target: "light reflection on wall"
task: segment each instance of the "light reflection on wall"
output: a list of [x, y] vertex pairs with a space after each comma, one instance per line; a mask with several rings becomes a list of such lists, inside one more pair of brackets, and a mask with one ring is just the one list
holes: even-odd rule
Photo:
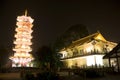
[[67, 53], [68, 52], [64, 51], [59, 52], [62, 53], [61, 59], [62, 58], [63, 58], [67, 57]]
[[87, 66], [90, 66], [95, 65], [95, 61], [94, 56], [88, 56], [86, 57], [87, 61]]
[[103, 65], [103, 58], [102, 60], [103, 55], [90, 55], [92, 56], [87, 56], [86, 58], [87, 62], [87, 66], [93, 66], [91, 65], [95, 66], [93, 65], [99, 65], [97, 66], [102, 65]]
[[84, 46], [84, 50], [85, 49], [87, 53], [89, 53], [94, 50], [94, 46], [92, 44], [88, 44]]
[[96, 66], [100, 67], [98, 66], [108, 65], [108, 62], [103, 60], [103, 56], [114, 48], [117, 44], [113, 42], [108, 41], [102, 36], [100, 32], [96, 32], [98, 33], [93, 34], [79, 40], [75, 41], [69, 46], [63, 49], [62, 52], [59, 53], [63, 54], [62, 61], [66, 62], [64, 61], [66, 61], [68, 67], [76, 66], [79, 67]]
[[63, 60], [61, 61], [66, 61], [67, 63], [67, 67], [72, 68], [72, 66], [82, 67], [89, 66], [103, 66], [103, 59], [101, 58], [105, 55], [91, 55], [87, 56], [74, 58]]

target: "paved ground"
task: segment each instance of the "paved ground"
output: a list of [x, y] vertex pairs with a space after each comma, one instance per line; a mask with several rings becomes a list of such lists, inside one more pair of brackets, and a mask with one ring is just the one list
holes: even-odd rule
[[[111, 74], [108, 75], [107, 73], [104, 77], [94, 78], [86, 78], [75, 75], [71, 75], [71, 76], [66, 75], [60, 78], [60, 80], [120, 80], [120, 74], [118, 74], [114, 75], [116, 74], [109, 75]], [[0, 80], [21, 80], [20, 77], [20, 73], [0, 73]]]
[[111, 73], [113, 74], [106, 74], [102, 77], [90, 78], [88, 78], [76, 75], [67, 76], [61, 77], [61, 80], [120, 80], [120, 72], [119, 74], [115, 73]]
[[0, 80], [20, 80], [20, 73], [0, 73]]
[[104, 77], [94, 78], [86, 78], [75, 75], [63, 77], [62, 76], [61, 80], [120, 80], [120, 74], [118, 75], [105, 75]]
[[120, 80], [120, 74], [118, 75], [119, 74], [115, 75], [107, 75], [103, 77], [99, 78], [90, 78], [92, 79], [89, 78], [85, 80]]

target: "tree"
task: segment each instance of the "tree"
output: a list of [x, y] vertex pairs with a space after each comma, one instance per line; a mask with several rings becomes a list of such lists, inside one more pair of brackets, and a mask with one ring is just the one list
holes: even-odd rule
[[0, 46], [0, 67], [4, 66], [8, 61], [9, 59], [9, 55], [8, 51], [4, 46]]
[[82, 24], [76, 24], [78, 25], [74, 25], [67, 29], [64, 33], [62, 33], [64, 34], [57, 38], [57, 39], [54, 45], [54, 48], [58, 51], [63, 48], [66, 47], [72, 43], [72, 41], [74, 41], [78, 39], [82, 38], [89, 35], [88, 31], [86, 27], [87, 26], [85, 26]]
[[47, 69], [52, 70], [58, 67], [59, 66], [58, 63], [60, 63], [60, 59], [58, 54], [50, 47], [46, 46], [41, 46], [43, 47], [40, 47], [34, 55], [35, 58], [38, 63], [40, 63], [40, 67], [44, 69]]

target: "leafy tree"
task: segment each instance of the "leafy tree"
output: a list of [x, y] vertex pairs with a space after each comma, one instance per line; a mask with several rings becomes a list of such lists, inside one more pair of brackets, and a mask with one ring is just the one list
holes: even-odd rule
[[4, 66], [8, 61], [9, 60], [8, 56], [9, 58], [9, 54], [7, 50], [4, 46], [0, 46], [0, 67]]
[[58, 69], [63, 66], [63, 62], [61, 61], [60, 60], [61, 54], [60, 54], [53, 49], [53, 59], [54, 61], [52, 63], [52, 67], [51, 65], [52, 68], [57, 70]]
[[35, 54], [36, 55], [34, 55], [37, 62], [40, 63], [40, 67], [44, 69], [47, 69], [52, 70], [58, 67], [59, 65], [57, 64], [61, 62], [60, 61], [59, 55], [55, 53], [55, 51], [51, 49], [52, 48], [47, 46], [43, 46], [39, 48]]
[[54, 45], [54, 48], [58, 51], [63, 48], [71, 44], [73, 40], [74, 41], [78, 39], [82, 38], [88, 35], [89, 35], [88, 31], [86, 27], [87, 26], [85, 26], [82, 24], [76, 24], [78, 25], [74, 25], [67, 29], [64, 33], [62, 33], [64, 34], [57, 38], [57, 39]]

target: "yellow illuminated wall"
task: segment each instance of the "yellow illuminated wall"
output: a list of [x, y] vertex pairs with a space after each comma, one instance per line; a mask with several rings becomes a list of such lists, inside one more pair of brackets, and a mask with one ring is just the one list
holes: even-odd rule
[[[107, 41], [99, 32], [94, 34], [95, 36], [91, 38], [88, 38], [89, 37], [89, 36], [80, 40], [82, 41], [80, 42], [79, 43], [76, 41], [78, 44], [73, 45], [72, 43], [72, 47], [69, 47], [65, 49], [60, 52], [63, 56], [62, 57], [63, 60], [61, 61], [65, 62], [66, 65], [67, 63], [67, 67], [71, 68], [75, 66], [77, 67], [81, 67], [82, 69], [82, 67], [95, 66], [101, 66], [106, 65], [107, 67], [108, 63], [107, 61], [103, 61], [103, 57], [105, 54], [106, 53], [112, 50], [117, 44], [112, 42]], [[85, 42], [83, 44], [83, 40], [85, 39]], [[86, 39], [87, 37], [88, 39], [88, 42]]]
[[71, 68], [74, 67], [78, 67], [83, 68], [89, 66], [95, 66], [95, 65], [99, 66], [103, 66], [103, 58], [102, 60], [103, 55], [89, 55], [91, 56], [81, 57], [70, 59], [62, 60], [65, 61], [66, 61], [67, 65], [67, 67]]

